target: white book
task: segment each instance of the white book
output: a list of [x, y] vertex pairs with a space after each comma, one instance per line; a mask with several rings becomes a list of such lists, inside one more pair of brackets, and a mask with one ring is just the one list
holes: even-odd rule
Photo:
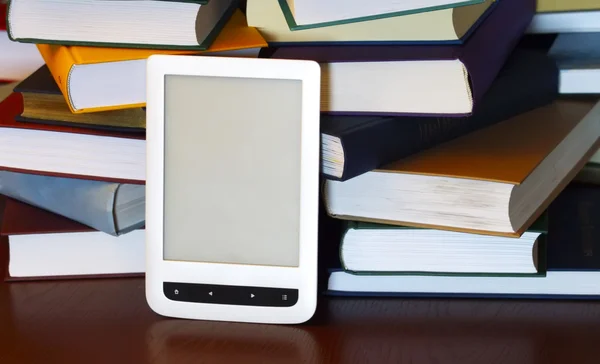
[[556, 33], [587, 32], [600, 32], [600, 10], [598, 11], [561, 12], [549, 13], [539, 13], [535, 14], [527, 32], [531, 34]]
[[8, 237], [9, 251], [10, 258], [8, 271], [11, 278], [31, 278], [73, 276], [115, 275], [130, 274], [137, 274], [145, 272], [145, 230], [136, 230], [118, 237], [101, 232], [84, 232], [12, 235]]
[[520, 295], [595, 296], [600, 295], [600, 271], [549, 271], [545, 276], [518, 277], [496, 276], [472, 276], [408, 275], [356, 275], [340, 271], [331, 273], [328, 282], [328, 290], [334, 293], [357, 295], [392, 295], [396, 294], [405, 295], [443, 295], [447, 294], [467, 296], [472, 295], [499, 295], [512, 296]]

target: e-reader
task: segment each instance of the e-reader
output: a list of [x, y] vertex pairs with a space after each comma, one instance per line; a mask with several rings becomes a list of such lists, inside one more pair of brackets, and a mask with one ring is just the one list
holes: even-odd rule
[[310, 61], [167, 55], [149, 57], [147, 64], [146, 287], [146, 299], [156, 313], [171, 317], [225, 321], [292, 324], [306, 321], [314, 314], [317, 298], [317, 251], [320, 148], [319, 116], [320, 102], [320, 69], [318, 64]]

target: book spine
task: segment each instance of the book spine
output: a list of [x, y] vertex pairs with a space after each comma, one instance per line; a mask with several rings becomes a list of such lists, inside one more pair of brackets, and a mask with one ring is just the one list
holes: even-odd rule
[[[495, 79], [502, 67], [521, 38], [534, 15], [536, 4], [535, 0], [527, 0], [513, 1], [501, 0], [506, 3], [496, 8], [494, 16], [490, 16], [470, 39], [468, 46], [464, 48], [464, 52], [460, 58], [467, 68], [472, 84], [472, 93], [475, 104], [481, 100]], [[489, 42], [493, 42], [494, 46], [490, 47]]]
[[552, 102], [558, 95], [559, 72], [554, 62], [547, 55], [536, 52], [519, 51], [508, 61], [500, 75], [471, 116], [459, 118], [437, 117], [405, 117], [383, 118], [378, 122], [371, 122], [360, 128], [354, 128], [340, 132], [335, 136], [341, 139], [345, 160], [342, 178], [326, 175], [327, 179], [344, 181], [408, 156], [493, 124]]
[[14, 199], [40, 208], [68, 218], [100, 231], [116, 236], [118, 233], [113, 210], [116, 193], [119, 184], [115, 183], [28, 174], [5, 171], [0, 171], [0, 193]]
[[74, 56], [70, 51], [70, 48], [66, 46], [62, 46], [43, 44], [37, 44], [38, 49], [50, 71], [61, 92], [65, 98], [71, 112], [76, 113], [77, 111], [74, 107], [70, 96], [69, 85], [69, 77], [73, 66], [77, 63]]
[[600, 190], [599, 186], [571, 184], [553, 201], [548, 210], [549, 228], [547, 240], [547, 262], [548, 270], [600, 270]]

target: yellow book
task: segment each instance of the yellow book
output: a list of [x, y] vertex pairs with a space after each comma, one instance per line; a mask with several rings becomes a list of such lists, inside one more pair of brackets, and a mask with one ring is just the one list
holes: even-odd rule
[[145, 106], [146, 91], [145, 87], [146, 59], [153, 54], [178, 54], [224, 56], [256, 57], [261, 47], [268, 46], [264, 39], [256, 29], [247, 26], [245, 17], [240, 10], [236, 11], [207, 51], [200, 52], [177, 50], [159, 50], [91, 47], [85, 46], [68, 46], [37, 44], [38, 48], [73, 113], [81, 113], [113, 110]]
[[537, 0], [537, 13], [553, 12], [572, 11], [597, 10], [600, 10], [600, 0]]
[[248, 24], [258, 28], [267, 41], [275, 43], [310, 42], [356, 42], [379, 41], [383, 42], [406, 41], [455, 41], [463, 38], [484, 13], [491, 7], [495, 0], [487, 0], [478, 4], [392, 17], [387, 17], [366, 21], [299, 30], [290, 30], [289, 26], [278, 0], [247, 0], [247, 10]]

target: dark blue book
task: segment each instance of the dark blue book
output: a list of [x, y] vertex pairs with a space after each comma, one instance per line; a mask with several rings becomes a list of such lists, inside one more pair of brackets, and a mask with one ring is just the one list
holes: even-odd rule
[[466, 117], [386, 117], [323, 115], [321, 119], [322, 145], [322, 171], [326, 178], [344, 181], [408, 156], [477, 130], [550, 103], [558, 97], [559, 71], [554, 61], [543, 52], [528, 50], [517, 50], [512, 55], [480, 103], [476, 105], [473, 115]]
[[548, 268], [553, 270], [572, 271], [600, 271], [600, 186], [577, 184], [570, 184], [553, 202], [548, 209], [548, 222], [549, 226], [547, 258]]

